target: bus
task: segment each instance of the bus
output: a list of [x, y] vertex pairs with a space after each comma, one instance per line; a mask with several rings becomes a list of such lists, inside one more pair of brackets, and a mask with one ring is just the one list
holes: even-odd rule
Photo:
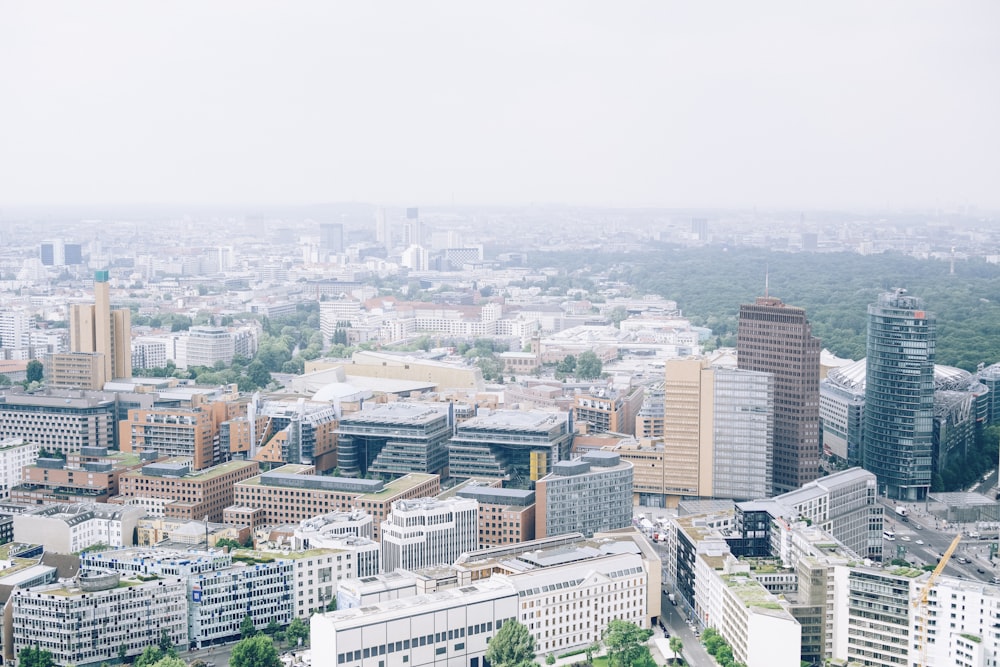
[[884, 530], [883, 535], [884, 540], [893, 541], [897, 538], [895, 538], [895, 534], [893, 531], [889, 530]]

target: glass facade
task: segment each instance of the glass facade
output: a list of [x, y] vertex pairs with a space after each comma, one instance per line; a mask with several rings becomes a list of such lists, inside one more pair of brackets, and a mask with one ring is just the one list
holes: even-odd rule
[[936, 322], [933, 314], [926, 312], [917, 298], [906, 295], [905, 289], [881, 295], [877, 303], [868, 307], [867, 359], [863, 443], [863, 467], [877, 475], [880, 491], [889, 497], [904, 500], [923, 500], [931, 485], [934, 408], [934, 367]]

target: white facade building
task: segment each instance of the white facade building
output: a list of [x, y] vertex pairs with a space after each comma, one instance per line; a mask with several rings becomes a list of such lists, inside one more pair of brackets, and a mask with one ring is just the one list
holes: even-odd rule
[[143, 508], [117, 505], [90, 503], [48, 505], [30, 512], [13, 515], [14, 540], [23, 543], [44, 545], [47, 551], [66, 554], [80, 552], [92, 546], [101, 544], [113, 547], [131, 546], [139, 520], [147, 514]]
[[387, 519], [381, 523], [381, 538], [384, 572], [398, 568], [413, 569], [454, 562], [461, 554], [478, 548], [478, 500], [454, 497], [444, 500], [425, 498], [395, 501]]
[[35, 443], [25, 442], [23, 438], [10, 438], [0, 442], [0, 500], [9, 500], [11, 489], [22, 482], [22, 471], [25, 466], [33, 465], [38, 457], [39, 445]]
[[36, 647], [51, 652], [54, 664], [90, 667], [118, 661], [120, 647], [124, 646], [126, 657], [138, 657], [147, 647], [156, 645], [164, 629], [175, 646], [186, 646], [188, 634], [187, 623], [187, 590], [183, 581], [174, 577], [165, 577], [149, 581], [120, 578], [119, 572], [79, 576], [72, 584], [61, 583], [27, 589], [15, 588], [9, 602], [12, 611], [13, 645], [15, 655], [26, 647]]

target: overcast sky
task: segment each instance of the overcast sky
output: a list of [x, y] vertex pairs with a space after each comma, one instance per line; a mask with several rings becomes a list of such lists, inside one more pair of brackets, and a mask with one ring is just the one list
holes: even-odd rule
[[0, 1], [0, 205], [125, 203], [214, 204], [293, 204], [358, 200], [396, 205], [533, 203], [741, 207], [937, 206], [967, 204], [1000, 209], [1000, 3], [994, 1], [664, 2], [269, 2], [204, 0], [161, 2]]

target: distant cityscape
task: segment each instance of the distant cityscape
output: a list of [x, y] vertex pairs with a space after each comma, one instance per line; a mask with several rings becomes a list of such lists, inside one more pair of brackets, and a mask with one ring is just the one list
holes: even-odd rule
[[[86, 214], [0, 211], [0, 593], [3, 661], [20, 665], [32, 648], [48, 650], [55, 664], [93, 667], [134, 662], [152, 646], [170, 644], [190, 659], [231, 648], [252, 630], [287, 637], [287, 665], [489, 667], [488, 645], [508, 622], [525, 626], [539, 663], [573, 665], [613, 651], [605, 632], [617, 620], [653, 632], [644, 649], [653, 663], [757, 667], [943, 665], [986, 667], [1000, 661], [1000, 503], [1000, 350], [963, 368], [938, 363], [939, 332], [949, 323], [906, 282], [867, 285], [873, 296], [862, 314], [865, 358], [842, 358], [825, 347], [807, 308], [788, 299], [763, 265], [755, 296], [726, 306], [736, 317], [731, 331], [715, 330], [723, 315], [682, 310], [683, 292], [650, 293], [607, 266], [640, 256], [653, 264], [700, 249], [758, 249], [773, 254], [907, 257], [944, 275], [1000, 276], [1000, 230], [991, 214], [971, 209], [905, 212], [802, 212], [519, 207], [390, 207], [348, 203], [250, 215], [217, 211], [170, 215], [136, 208]], [[969, 296], [990, 305], [1000, 293]]]

